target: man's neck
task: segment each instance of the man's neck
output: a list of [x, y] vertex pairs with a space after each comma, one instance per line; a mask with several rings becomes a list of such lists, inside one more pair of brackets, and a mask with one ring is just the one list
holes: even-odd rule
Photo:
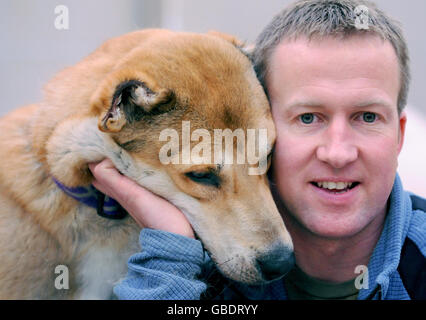
[[289, 213], [281, 212], [287, 228], [291, 234], [294, 246], [296, 262], [300, 269], [312, 277], [327, 281], [338, 283], [348, 281], [356, 277], [355, 268], [359, 265], [363, 265], [367, 266], [371, 255], [377, 243], [384, 225], [385, 213], [379, 215], [365, 228], [357, 234], [349, 237], [337, 239], [322, 237], [314, 234], [302, 227]]

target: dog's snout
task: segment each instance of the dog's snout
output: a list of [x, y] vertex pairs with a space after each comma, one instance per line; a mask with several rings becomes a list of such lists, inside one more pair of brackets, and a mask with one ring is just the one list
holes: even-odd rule
[[293, 267], [295, 262], [294, 255], [293, 251], [287, 247], [282, 245], [276, 245], [270, 250], [269, 250], [260, 256], [256, 258], [257, 265], [261, 272], [264, 279], [268, 281], [274, 280], [279, 278], [283, 276], [289, 272]]

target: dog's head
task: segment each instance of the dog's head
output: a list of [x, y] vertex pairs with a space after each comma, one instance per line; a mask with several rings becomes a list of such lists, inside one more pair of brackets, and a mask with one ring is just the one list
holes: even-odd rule
[[[150, 39], [131, 51], [102, 82], [92, 97], [92, 113], [97, 116], [99, 129], [108, 134], [130, 159], [125, 167], [119, 165], [120, 159], [112, 159], [121, 171], [152, 191], [164, 197], [179, 207], [190, 221], [194, 229], [220, 270], [231, 279], [253, 284], [269, 281], [286, 273], [293, 264], [292, 242], [273, 200], [265, 173], [275, 139], [275, 130], [266, 96], [256, 77], [249, 59], [243, 53], [232, 38], [217, 34], [203, 35], [178, 33]], [[227, 134], [232, 137], [227, 140], [221, 138]]]

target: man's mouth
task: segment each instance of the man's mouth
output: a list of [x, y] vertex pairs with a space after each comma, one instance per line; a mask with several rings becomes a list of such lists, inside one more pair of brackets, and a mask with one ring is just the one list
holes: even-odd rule
[[346, 182], [340, 181], [342, 182], [322, 181], [315, 182], [317, 181], [311, 183], [312, 185], [325, 191], [328, 192], [335, 194], [342, 194], [358, 186], [361, 183], [354, 181], [356, 182]]

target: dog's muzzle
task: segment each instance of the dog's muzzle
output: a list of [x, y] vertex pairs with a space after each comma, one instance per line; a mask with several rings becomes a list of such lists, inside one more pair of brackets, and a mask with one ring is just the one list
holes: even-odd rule
[[294, 267], [295, 261], [293, 250], [281, 244], [277, 244], [272, 246], [272, 248], [256, 258], [257, 267], [266, 281], [270, 281], [275, 280], [284, 276]]

